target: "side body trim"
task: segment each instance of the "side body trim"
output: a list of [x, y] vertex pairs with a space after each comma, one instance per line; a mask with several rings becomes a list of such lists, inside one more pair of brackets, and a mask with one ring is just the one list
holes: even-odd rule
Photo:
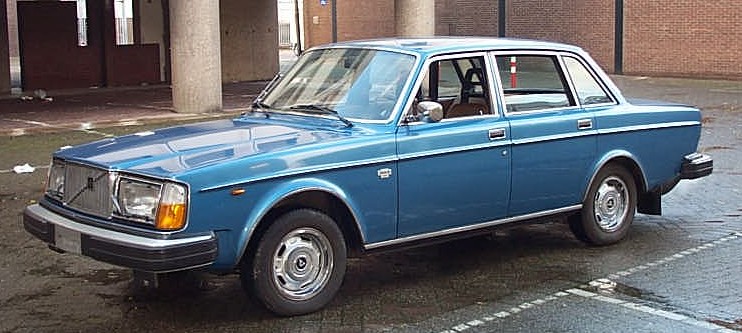
[[513, 217], [486, 222], [478, 224], [459, 227], [442, 230], [429, 233], [416, 235], [369, 244], [364, 245], [365, 250], [371, 250], [389, 246], [438, 237], [464, 232], [491, 227], [499, 225], [534, 219], [542, 217], [564, 213], [565, 213], [582, 209], [582, 203], [577, 205], [571, 206], [539, 212]]
[[698, 121], [681, 121], [675, 122], [660, 123], [648, 125], [639, 125], [619, 127], [598, 130], [599, 134], [610, 134], [624, 132], [640, 131], [645, 130], [657, 129], [678, 127], [693, 126], [699, 126], [701, 123]]

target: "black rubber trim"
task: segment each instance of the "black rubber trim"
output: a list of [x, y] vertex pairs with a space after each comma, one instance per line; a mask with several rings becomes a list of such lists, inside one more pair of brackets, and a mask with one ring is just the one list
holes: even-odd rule
[[41, 240], [47, 243], [53, 243], [54, 237], [54, 230], [51, 224], [43, 222], [24, 212], [23, 221], [24, 229], [31, 234]]
[[109, 242], [105, 240], [82, 234], [81, 243], [83, 255], [102, 261], [117, 265], [148, 272], [168, 272], [188, 269], [208, 265], [216, 259], [218, 251], [216, 238], [190, 244], [154, 249], [138, 248]]
[[681, 175], [680, 175], [682, 179], [695, 179], [707, 176], [711, 174], [713, 170], [713, 160], [709, 158], [703, 159], [700, 158], [691, 160], [686, 159], [683, 163], [681, 167]]

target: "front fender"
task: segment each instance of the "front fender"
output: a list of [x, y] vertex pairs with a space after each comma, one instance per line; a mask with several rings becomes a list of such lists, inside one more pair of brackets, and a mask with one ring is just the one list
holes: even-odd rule
[[335, 184], [326, 180], [317, 178], [301, 178], [286, 182], [282, 182], [273, 188], [258, 200], [248, 216], [243, 228], [239, 233], [237, 244], [238, 251], [234, 265], [236, 266], [244, 255], [248, 245], [260, 222], [270, 211], [273, 208], [284, 199], [296, 194], [309, 191], [320, 191], [325, 192], [337, 198], [343, 202], [350, 211], [358, 229], [363, 242], [365, 243], [365, 237], [366, 233], [363, 227], [364, 223], [359, 222], [358, 206], [348, 195], [344, 190]]

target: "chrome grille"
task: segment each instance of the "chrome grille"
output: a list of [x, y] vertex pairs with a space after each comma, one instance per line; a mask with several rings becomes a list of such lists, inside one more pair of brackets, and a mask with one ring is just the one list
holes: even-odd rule
[[77, 210], [102, 217], [111, 217], [113, 205], [112, 202], [113, 183], [108, 171], [77, 164], [70, 163], [66, 165], [65, 187], [63, 200], [66, 205]]

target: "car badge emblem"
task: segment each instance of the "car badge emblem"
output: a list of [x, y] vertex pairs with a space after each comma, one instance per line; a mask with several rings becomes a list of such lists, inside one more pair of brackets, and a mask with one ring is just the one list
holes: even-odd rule
[[385, 169], [379, 169], [377, 172], [378, 177], [381, 179], [386, 179], [392, 176], [392, 170], [388, 168], [383, 168]]

